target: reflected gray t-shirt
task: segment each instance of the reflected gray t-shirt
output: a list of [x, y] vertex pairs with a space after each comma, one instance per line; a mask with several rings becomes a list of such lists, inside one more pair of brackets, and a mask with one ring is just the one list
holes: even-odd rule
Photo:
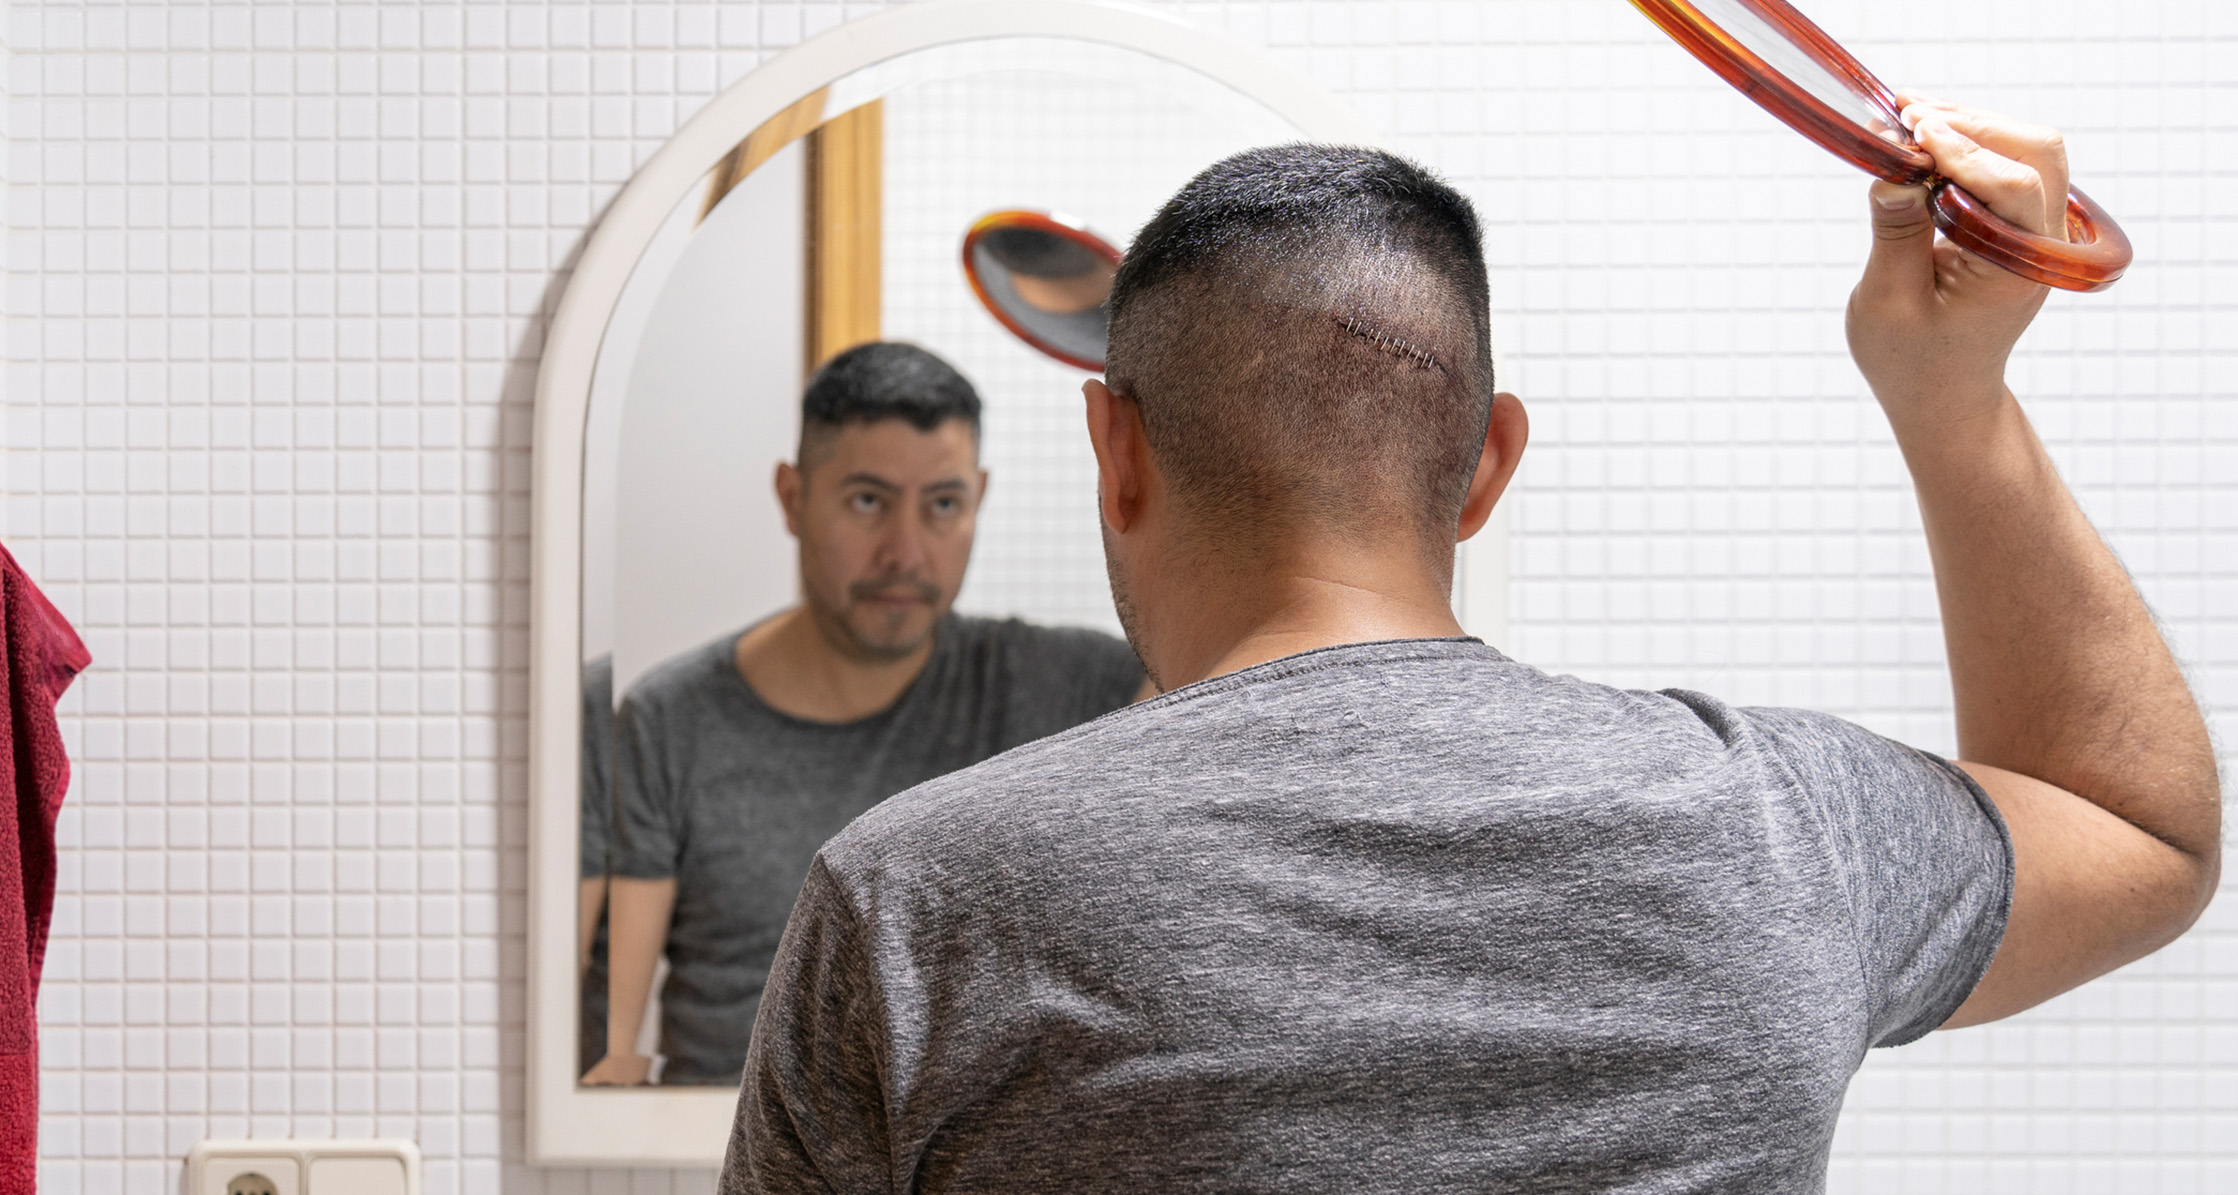
[[1731, 708], [1699, 694], [1628, 692], [1541, 673], [1471, 639], [1361, 644], [1311, 652], [1183, 688], [890, 799], [825, 845], [796, 906], [764, 998], [721, 1189], [726, 1192], [1808, 1192], [1821, 1190], [1838, 1107], [1868, 1047], [1908, 1042], [1940, 1024], [1968, 995], [2000, 943], [2011, 889], [2010, 843], [1987, 797], [1955, 767], [1826, 715]]
[[579, 866], [580, 879], [593, 879], [607, 874], [611, 820], [610, 774], [615, 724], [612, 656], [606, 653], [585, 664], [582, 682], [582, 734]]
[[733, 633], [666, 663], [632, 686], [617, 716], [614, 831], [608, 854], [616, 876], [677, 879], [677, 896], [667, 943], [670, 972], [662, 988], [660, 1052], [667, 1057], [663, 1084], [736, 1084], [771, 957], [817, 846], [866, 810], [898, 791], [1096, 717], [1130, 702], [1142, 684], [1141, 666], [1126, 643], [1099, 632], [951, 615], [940, 623], [924, 670], [892, 707], [861, 721], [839, 724], [796, 719], [767, 706], [737, 672]]

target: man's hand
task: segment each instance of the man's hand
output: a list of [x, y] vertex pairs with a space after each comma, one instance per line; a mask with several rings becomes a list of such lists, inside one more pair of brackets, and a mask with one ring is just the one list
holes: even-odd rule
[[[1975, 417], [1997, 407], [2004, 395], [2003, 373], [2012, 347], [2043, 304], [2044, 289], [1937, 237], [1925, 187], [1875, 183], [1871, 195], [1876, 242], [1863, 279], [1849, 302], [1848, 333], [1852, 355], [1899, 432]], [[2008, 220], [2028, 230], [2064, 239], [2068, 171], [2063, 143], [2058, 132], [1973, 109], [1906, 95], [1903, 118], [1918, 144], [1933, 156], [1940, 171]]]
[[640, 1086], [649, 1082], [651, 1059], [643, 1055], [631, 1053], [620, 1054], [608, 1053], [585, 1074], [580, 1082], [587, 1086]]

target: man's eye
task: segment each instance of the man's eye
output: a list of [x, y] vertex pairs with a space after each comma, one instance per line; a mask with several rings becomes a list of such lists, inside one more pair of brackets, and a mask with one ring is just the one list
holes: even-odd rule
[[933, 499], [931, 504], [933, 512], [940, 515], [951, 515], [957, 513], [961, 508], [961, 500], [953, 496], [943, 496]]
[[858, 513], [875, 513], [882, 505], [881, 501], [877, 495], [866, 492], [858, 492], [849, 497], [849, 506]]

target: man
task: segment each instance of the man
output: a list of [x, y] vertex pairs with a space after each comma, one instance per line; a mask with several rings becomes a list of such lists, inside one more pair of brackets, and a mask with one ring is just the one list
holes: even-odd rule
[[1123, 706], [1143, 689], [1143, 671], [1125, 643], [1104, 634], [958, 616], [949, 610], [964, 577], [988, 476], [978, 465], [980, 402], [970, 383], [931, 352], [884, 342], [839, 353], [807, 383], [797, 463], [778, 465], [774, 487], [799, 550], [800, 605], [667, 663], [635, 685], [619, 711], [609, 915], [607, 1055], [585, 1076], [593, 1084], [644, 1083], [651, 1060], [634, 1050], [657, 960], [668, 958], [659, 1029], [664, 1084], [737, 1084], [769, 961], [815, 848], [887, 795]]
[[[1086, 387], [1113, 588], [1129, 634], [1164, 696], [894, 798], [827, 843], [804, 885], [763, 1006], [724, 1180], [725, 1191], [1811, 1191], [1821, 1188], [1839, 1103], [1866, 1049], [2009, 1015], [2161, 946], [2195, 920], [2218, 877], [2219, 787], [2201, 718], [2138, 595], [2067, 495], [2002, 378], [2008, 352], [2042, 301], [2040, 290], [1936, 240], [1923, 189], [1875, 186], [1873, 254], [1850, 311], [1851, 344], [1913, 470], [1942, 596], [1965, 764], [1949, 764], [1821, 714], [1732, 708], [1702, 694], [1625, 692], [1538, 672], [1460, 634], [1447, 607], [1453, 544], [1484, 523], [1527, 438], [1519, 400], [1492, 390], [1479, 227], [1465, 201], [1418, 169], [1380, 153], [1306, 146], [1241, 154], [1196, 178], [1143, 230], [1122, 266], [1113, 300], [1109, 382]], [[1941, 170], [2018, 223], [2057, 231], [2067, 179], [2057, 137], [1976, 112], [1920, 102], [1908, 114]]]

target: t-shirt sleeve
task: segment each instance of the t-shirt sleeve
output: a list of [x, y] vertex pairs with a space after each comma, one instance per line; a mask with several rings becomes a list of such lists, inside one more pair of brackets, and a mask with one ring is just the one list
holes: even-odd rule
[[663, 751], [661, 720], [657, 710], [649, 709], [633, 696], [625, 698], [615, 718], [614, 757], [611, 771], [613, 830], [608, 849], [609, 866], [613, 875], [643, 879], [667, 879], [677, 874], [683, 832], [681, 824], [681, 794], [675, 777], [671, 775], [667, 753]]
[[583, 880], [604, 877], [608, 870], [609, 844], [613, 814], [609, 776], [613, 754], [614, 714], [612, 707], [611, 656], [603, 656], [586, 666], [583, 677], [579, 875]]
[[1989, 966], [2002, 940], [2013, 890], [2013, 857], [2007, 829], [1988, 795], [1956, 765], [1828, 715], [1792, 710], [1745, 710], [1741, 715], [1823, 817], [1854, 914], [1868, 999], [1868, 1042], [1874, 1047], [1906, 1044], [1937, 1028], [1964, 1002]]
[[720, 1184], [723, 1195], [769, 1192], [860, 1192], [893, 1190], [886, 1103], [884, 1009], [861, 920], [819, 857], [813, 864], [780, 943], [753, 1028], [738, 1109]]
[[1004, 748], [1012, 747], [1072, 728], [1132, 703], [1145, 677], [1140, 661], [1126, 641], [1086, 628], [1044, 627], [1013, 620], [999, 624], [1010, 690]]

